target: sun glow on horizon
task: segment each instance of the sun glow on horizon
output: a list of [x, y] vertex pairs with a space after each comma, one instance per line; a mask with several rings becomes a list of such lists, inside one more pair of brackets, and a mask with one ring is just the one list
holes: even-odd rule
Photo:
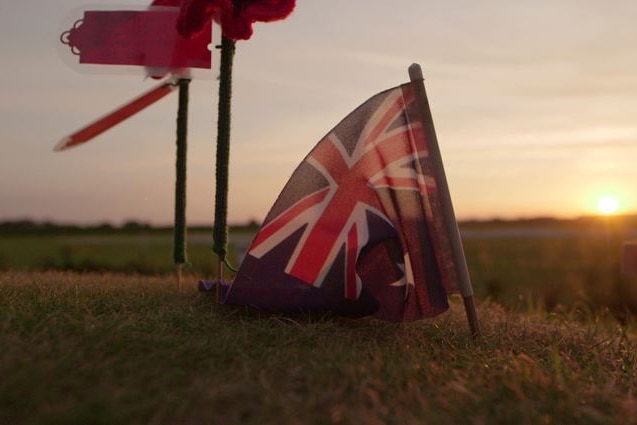
[[606, 195], [599, 198], [597, 202], [597, 209], [600, 214], [608, 216], [611, 215], [615, 215], [619, 211], [620, 205], [618, 199], [614, 196]]

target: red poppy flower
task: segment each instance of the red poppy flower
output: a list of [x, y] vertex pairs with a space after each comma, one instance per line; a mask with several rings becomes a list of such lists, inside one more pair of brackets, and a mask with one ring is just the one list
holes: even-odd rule
[[[181, 13], [178, 24], [178, 31], [185, 36], [191, 36], [200, 30], [208, 20], [213, 19], [221, 25], [224, 36], [234, 40], [249, 39], [253, 32], [252, 25], [256, 22], [268, 22], [285, 19], [295, 8], [295, 0], [184, 0], [181, 6]], [[157, 0], [166, 3], [174, 0]]]

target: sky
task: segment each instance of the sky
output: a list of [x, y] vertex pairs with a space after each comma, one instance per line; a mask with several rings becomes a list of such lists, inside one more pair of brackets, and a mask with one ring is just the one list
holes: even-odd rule
[[[600, 196], [615, 196], [621, 213], [637, 213], [637, 1], [615, 0], [611, 3], [594, 0], [452, 0], [440, 1], [298, 0], [295, 12], [284, 22], [256, 24], [253, 39], [238, 43], [235, 60], [229, 206], [229, 222], [262, 221], [295, 167], [321, 138], [353, 109], [377, 92], [408, 81], [407, 67], [415, 62], [421, 65], [456, 215], [460, 219], [515, 218], [541, 216], [572, 217], [595, 213]], [[51, 150], [60, 139], [157, 84], [140, 73], [85, 73], [58, 41], [59, 35], [93, 5], [109, 5], [109, 1], [70, 0], [15, 2], [0, 2], [0, 51], [5, 70], [0, 85], [0, 220], [27, 219], [87, 224], [133, 220], [169, 225], [173, 218], [176, 96], [171, 95], [85, 145], [61, 153]], [[215, 51], [212, 70], [192, 81], [189, 124], [187, 218], [192, 225], [213, 222], [218, 58]], [[146, 3], [121, 0], [112, 5], [142, 6]], [[212, 37], [218, 42], [219, 30], [215, 26]]]

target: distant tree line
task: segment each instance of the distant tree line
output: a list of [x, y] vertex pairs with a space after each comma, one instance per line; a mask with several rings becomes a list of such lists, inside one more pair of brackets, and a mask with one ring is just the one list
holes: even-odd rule
[[[159, 226], [140, 221], [130, 220], [117, 225], [107, 222], [86, 225], [58, 223], [50, 221], [36, 221], [25, 219], [20, 220], [9, 220], [0, 222], [0, 237], [4, 235], [44, 235], [67, 234], [87, 234], [130, 233], [130, 234], [143, 233], [163, 233], [172, 231], [172, 226]], [[259, 229], [260, 224], [253, 220], [247, 223], [229, 226], [231, 231], [255, 231]], [[213, 225], [194, 225], [188, 227], [189, 231], [211, 231]]]
[[571, 228], [596, 227], [610, 225], [637, 228], [637, 215], [627, 214], [628, 215], [604, 216], [592, 215], [566, 219], [551, 217], [538, 217], [507, 219], [502, 219], [498, 218], [481, 220], [464, 220], [458, 223], [461, 228], [474, 228], [495, 227], [499, 228], [508, 227], [552, 228]]
[[[57, 223], [50, 221], [35, 221], [27, 219], [11, 220], [0, 222], [0, 236], [7, 235], [22, 235], [91, 234], [124, 233], [132, 234], [141, 233], [163, 233], [172, 231], [172, 225], [159, 226], [140, 221], [130, 220], [117, 225], [107, 222], [86, 225]], [[540, 227], [544, 228], [551, 227], [586, 227], [604, 225], [611, 223], [623, 227], [637, 228], [637, 215], [623, 215], [614, 217], [586, 216], [573, 219], [561, 219], [550, 217], [542, 217], [511, 219], [464, 220], [458, 223], [461, 228], [510, 227]], [[230, 231], [243, 231], [256, 232], [261, 224], [255, 220], [251, 220], [246, 223], [230, 225]], [[211, 231], [213, 225], [203, 225], [199, 224], [188, 226], [189, 231]]]

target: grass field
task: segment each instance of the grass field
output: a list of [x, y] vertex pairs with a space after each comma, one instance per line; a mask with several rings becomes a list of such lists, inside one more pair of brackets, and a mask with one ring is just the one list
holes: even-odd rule
[[[39, 236], [33, 235], [12, 235], [0, 238], [0, 269], [25, 270], [65, 270], [103, 272], [122, 272], [152, 275], [169, 273], [173, 270], [172, 255], [172, 236], [170, 232], [143, 233], [131, 233], [113, 232], [108, 234], [59, 234]], [[188, 248], [189, 259], [193, 272], [208, 275], [216, 271], [211, 250], [212, 242], [211, 235], [197, 234], [191, 236]]]
[[[472, 224], [461, 226], [468, 265], [478, 299], [489, 299], [518, 310], [546, 309], [553, 310], [566, 306], [586, 311], [609, 310], [618, 317], [637, 314], [637, 279], [620, 275], [621, 246], [624, 241], [637, 238], [637, 221], [606, 220], [554, 221]], [[167, 230], [162, 232], [157, 231], [59, 234], [35, 235], [11, 235], [0, 237], [0, 270], [69, 270], [83, 272], [122, 272], [148, 275], [167, 274], [173, 272], [172, 255], [172, 234]], [[210, 232], [199, 231], [190, 233], [188, 246], [189, 266], [186, 271], [192, 278], [209, 278], [216, 276], [216, 261], [211, 251], [212, 237]], [[250, 233], [232, 233], [230, 239], [230, 257], [237, 265], [236, 251], [238, 239], [244, 246], [250, 241]]]
[[[637, 279], [619, 274], [621, 242], [636, 238], [635, 226], [607, 221], [569, 223], [480, 223], [463, 227], [464, 245], [476, 293], [483, 337], [474, 342], [469, 335], [460, 302], [453, 298], [451, 311], [435, 319], [409, 324], [390, 324], [370, 319], [349, 320], [328, 315], [281, 316], [219, 306], [196, 290], [196, 280], [216, 275], [209, 233], [191, 233], [185, 286], [179, 291], [172, 275], [172, 236], [166, 231], [87, 233], [5, 234], [0, 237], [0, 424], [495, 424], [637, 424]], [[233, 257], [250, 236], [235, 234], [230, 248]]]
[[637, 338], [634, 320], [621, 324], [607, 316], [590, 316], [586, 321], [561, 313], [513, 313], [487, 301], [478, 304], [483, 333], [479, 341], [471, 341], [459, 303], [454, 302], [451, 311], [436, 319], [407, 324], [391, 324], [370, 319], [349, 320], [325, 315], [279, 316], [222, 307], [196, 292], [193, 278], [180, 293], [171, 277], [97, 273], [0, 271], [0, 423], [5, 424], [532, 424], [637, 424]]

